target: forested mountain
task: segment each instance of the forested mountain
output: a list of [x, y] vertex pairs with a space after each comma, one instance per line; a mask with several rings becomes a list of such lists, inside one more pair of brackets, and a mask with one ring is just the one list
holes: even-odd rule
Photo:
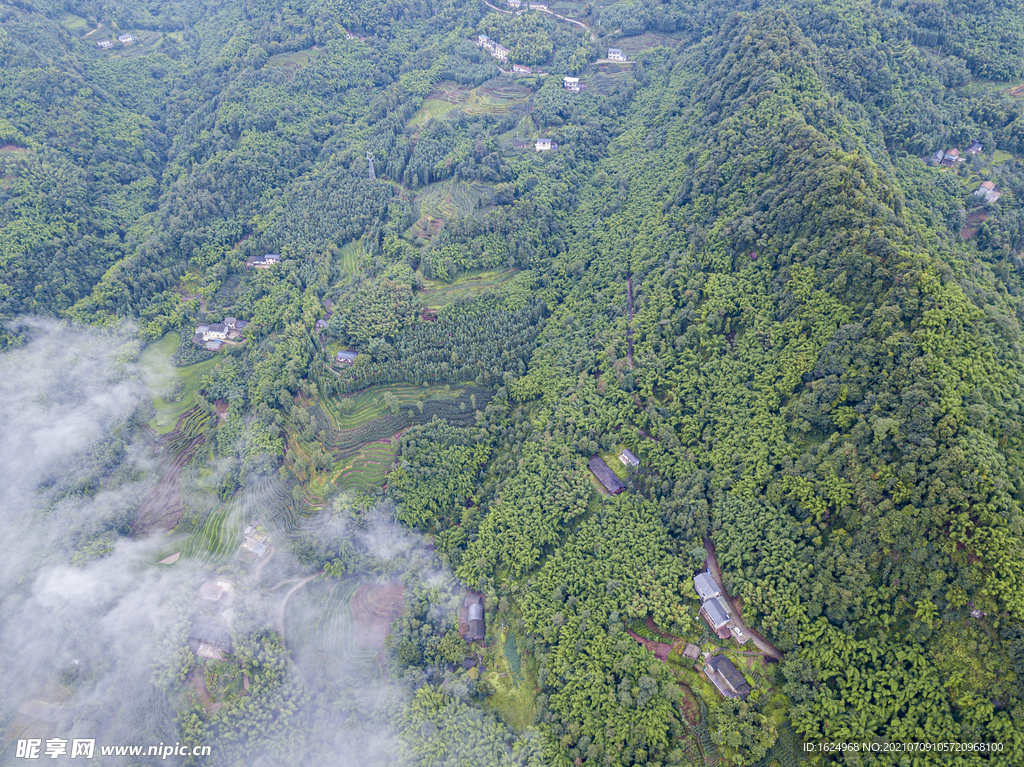
[[[519, 11], [476, 0], [192, 0], [140, 3], [28, 0], [0, 7], [0, 342], [10, 356], [35, 347], [41, 314], [118, 339], [110, 380], [146, 381], [152, 394], [94, 447], [78, 473], [43, 472], [36, 488], [40, 518], [117, 498], [124, 508], [62, 536], [4, 586], [29, 602], [46, 566], [95, 567], [141, 541], [160, 540], [160, 564], [238, 589], [230, 652], [216, 661], [188, 646], [189, 610], [154, 643], [153, 690], [178, 715], [148, 729], [215, 746], [215, 764], [599, 765], [1024, 764], [1024, 354], [1020, 348], [1024, 308], [1024, 4], [788, 0], [561, 3]], [[61, 671], [21, 695], [60, 697], [65, 722], [97, 721], [98, 674]], [[706, 626], [691, 579], [706, 567], [717, 572], [743, 625], [730, 639]], [[732, 661], [751, 693], [725, 698], [700, 655]], [[609, 497], [587, 465], [596, 456], [610, 463], [627, 490]], [[211, 347], [191, 340], [230, 315], [249, 324]], [[484, 599], [485, 636], [468, 642], [468, 598]], [[482, 34], [508, 48], [506, 62], [476, 44]], [[131, 470], [112, 468], [144, 451], [151, 457]]]

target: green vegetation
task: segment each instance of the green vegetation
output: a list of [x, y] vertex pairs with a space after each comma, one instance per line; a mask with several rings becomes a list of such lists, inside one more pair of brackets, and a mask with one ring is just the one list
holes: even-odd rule
[[170, 367], [171, 355], [180, 343], [179, 333], [172, 332], [147, 347], [140, 358], [140, 365], [145, 373], [156, 414], [149, 422], [149, 426], [158, 434], [167, 434], [174, 430], [180, 417], [195, 406], [196, 396], [202, 385], [202, 377], [211, 372], [217, 360], [213, 359], [185, 367]]
[[[14, 318], [37, 313], [100, 326], [137, 325], [137, 337], [117, 353], [122, 364], [139, 357], [154, 404], [152, 453], [178, 462], [158, 489], [182, 515], [173, 539], [192, 569], [231, 570], [245, 521], [258, 518], [289, 553], [268, 567], [285, 589], [320, 572], [283, 608], [284, 634], [265, 613], [270, 585], [257, 582], [236, 630], [235, 656], [192, 676], [192, 654], [160, 677], [184, 741], [222, 744], [220, 763], [332, 764], [358, 719], [394, 735], [394, 754], [352, 741], [372, 764], [762, 766], [799, 762], [799, 742], [1002, 742], [1004, 753], [958, 755], [963, 765], [1024, 764], [1024, 441], [1020, 415], [1024, 376], [1024, 110], [1008, 84], [1024, 77], [1024, 6], [953, 3], [649, 2], [558, 3], [587, 29], [535, 12], [507, 15], [464, 0], [438, 4], [306, 0], [137, 3], [5, 5], [0, 80], [0, 347], [23, 345], [34, 331]], [[709, 634], [697, 617], [689, 579], [703, 567], [709, 540], [745, 621], [781, 651], [771, 664]], [[733, 658], [755, 688], [744, 702], [725, 699], [676, 652], [661, 662], [628, 632], [652, 639], [664, 632]], [[377, 614], [373, 650], [359, 642], [357, 589], [393, 576], [405, 561], [401, 615]], [[133, 420], [54, 498], [102, 502], [104, 459], [132, 445]], [[194, 325], [228, 316], [246, 320], [245, 341], [211, 357], [187, 341]], [[106, 555], [135, 522], [123, 514], [66, 546], [74, 566]], [[346, 661], [379, 682], [379, 649], [389, 682], [401, 691], [386, 714], [359, 706]], [[470, 647], [456, 632], [463, 586], [485, 595], [489, 645]], [[472, 39], [486, 33], [547, 76], [509, 78]], [[82, 27], [152, 30], [152, 43], [103, 53]], [[386, 558], [362, 544], [391, 536], [385, 516], [432, 541]], [[614, 498], [598, 493], [586, 460], [600, 454], [630, 485]], [[943, 168], [925, 162], [932, 153], [979, 139], [989, 154]], [[511, 139], [553, 137], [554, 152], [513, 151]], [[860, 754], [812, 754], [810, 764], [867, 764]], [[1004, 194], [984, 207], [970, 192], [989, 177]], [[945, 763], [945, 754], [915, 753], [903, 761], [924, 767]], [[246, 268], [247, 257], [280, 253], [271, 269]], [[609, 47], [623, 47], [634, 64], [603, 62]], [[616, 461], [623, 445], [641, 458], [636, 472]], [[565, 92], [561, 77], [581, 74], [585, 90]], [[334, 361], [338, 348], [358, 350], [352, 365]], [[212, 706], [199, 695], [196, 677], [209, 678]], [[150, 493], [142, 476], [121, 479]]]

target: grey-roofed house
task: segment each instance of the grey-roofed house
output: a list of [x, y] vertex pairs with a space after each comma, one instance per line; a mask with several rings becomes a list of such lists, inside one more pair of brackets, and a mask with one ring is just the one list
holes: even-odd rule
[[223, 341], [219, 340], [213, 340], [207, 341], [204, 345], [204, 349], [206, 350], [215, 352], [220, 351], [224, 343]]
[[610, 467], [599, 456], [595, 456], [590, 459], [588, 466], [590, 470], [600, 482], [610, 495], [614, 495], [624, 490], [625, 486]]
[[974, 155], [980, 154], [983, 150], [983, 145], [978, 139], [974, 139], [971, 144], [967, 150], [968, 153]]
[[931, 158], [931, 162], [936, 165], [940, 165], [943, 160], [945, 154], [943, 150], [938, 150]]
[[477, 641], [485, 639], [485, 626], [483, 604], [478, 601], [468, 606], [468, 611], [467, 615], [468, 629], [466, 636], [467, 641]]
[[318, 330], [324, 330], [327, 326], [327, 320], [323, 319], [318, 319], [315, 323], [315, 328]]
[[700, 648], [696, 645], [687, 642], [681, 655], [692, 660], [697, 660], [700, 656]]
[[339, 351], [336, 355], [335, 362], [342, 364], [352, 364], [358, 356], [358, 353], [353, 351]]
[[637, 456], [628, 449], [623, 449], [619, 456], [619, 460], [625, 465], [634, 467], [638, 467], [640, 462]]
[[620, 61], [624, 62], [627, 61], [627, 57], [623, 53], [621, 49], [613, 48], [609, 48], [607, 58], [613, 61]]
[[724, 697], [745, 699], [751, 691], [751, 687], [743, 675], [728, 658], [718, 655], [710, 655], [705, 660], [705, 673]]
[[718, 597], [713, 597], [703, 603], [700, 610], [700, 614], [719, 638], [725, 639], [731, 636], [728, 626], [730, 619], [727, 611]]
[[702, 602], [714, 598], [721, 596], [721, 590], [708, 571], [704, 571], [694, 577], [694, 588]]
[[214, 340], [227, 338], [228, 328], [225, 324], [217, 323], [209, 326], [209, 327], [205, 334], [205, 338], [208, 340]]
[[278, 254], [266, 254], [261, 256], [251, 256], [246, 259], [246, 268], [269, 268], [273, 265], [281, 262], [281, 256]]

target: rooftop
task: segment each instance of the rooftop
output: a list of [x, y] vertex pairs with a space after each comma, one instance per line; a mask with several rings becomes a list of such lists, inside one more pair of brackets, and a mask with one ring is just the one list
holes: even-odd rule
[[702, 602], [720, 595], [721, 590], [708, 571], [700, 573], [694, 577], [694, 587]]
[[728, 613], [719, 598], [717, 596], [709, 599], [703, 603], [702, 608], [708, 619], [713, 625], [715, 629], [728, 624], [730, 620]]
[[609, 493], [613, 495], [623, 491], [626, 487], [622, 482], [607, 464], [599, 456], [595, 456], [590, 459], [588, 466], [590, 470], [597, 478]]

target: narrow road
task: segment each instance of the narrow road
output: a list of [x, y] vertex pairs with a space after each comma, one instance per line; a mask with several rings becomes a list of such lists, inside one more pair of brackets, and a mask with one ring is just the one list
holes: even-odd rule
[[782, 653], [758, 633], [750, 628], [743, 622], [742, 617], [729, 596], [723, 582], [718, 564], [714, 545], [708, 536], [704, 536], [704, 547], [706, 552], [708, 570], [716, 584], [720, 587], [722, 600], [728, 610], [730, 617], [751, 639], [762, 652], [778, 660], [782, 659]]
[[630, 370], [633, 371], [633, 335], [634, 331], [633, 324], [633, 296], [631, 282], [631, 275], [627, 275], [627, 282], [628, 316], [627, 345], [627, 358]]
[[278, 617], [276, 622], [283, 638], [285, 635], [285, 628], [284, 624], [285, 614], [285, 609], [288, 601], [293, 594], [300, 588], [307, 583], [323, 574], [321, 571], [302, 579], [285, 594], [280, 605]]
[[[560, 19], [581, 27], [585, 30], [590, 33], [592, 41], [596, 39], [592, 30], [585, 24], [579, 21], [561, 15], [554, 12], [549, 9], [535, 9], [539, 12], [546, 13]], [[515, 15], [518, 11], [500, 8], [485, 0], [485, 4], [492, 9], [499, 12]]]

